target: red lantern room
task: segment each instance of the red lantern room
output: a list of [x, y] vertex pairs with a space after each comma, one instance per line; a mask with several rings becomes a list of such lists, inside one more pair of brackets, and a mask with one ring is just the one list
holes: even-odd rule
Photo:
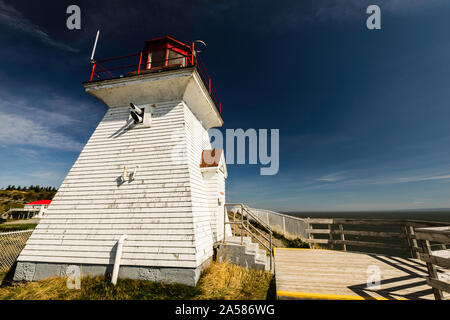
[[146, 41], [143, 51], [144, 55], [143, 60], [143, 65], [145, 70], [169, 67], [185, 67], [193, 64], [192, 47], [185, 44], [169, 36], [168, 36]]
[[181, 42], [170, 36], [166, 36], [146, 41], [143, 49], [141, 52], [118, 57], [110, 58], [99, 60], [91, 60], [92, 66], [90, 78], [89, 82], [119, 78], [137, 76], [144, 74], [155, 72], [163, 72], [179, 68], [192, 67], [196, 67], [201, 78], [209, 94], [219, 111], [221, 113], [221, 103], [214, 88], [210, 77], [207, 72], [205, 67], [200, 58], [199, 53], [195, 48], [195, 41], [190, 45]]

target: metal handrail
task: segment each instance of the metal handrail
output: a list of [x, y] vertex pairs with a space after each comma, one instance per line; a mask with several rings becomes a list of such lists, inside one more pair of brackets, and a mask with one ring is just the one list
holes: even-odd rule
[[262, 237], [267, 241], [268, 241], [269, 243], [270, 239], [266, 237], [263, 233], [254, 226], [251, 224], [249, 224], [253, 229], [261, 235], [261, 237]]
[[268, 230], [271, 230], [269, 225], [267, 224], [251, 211], [251, 210], [248, 206], [244, 205], [244, 207], [249, 214], [250, 215], [256, 220]]
[[[270, 272], [273, 268], [273, 245], [272, 243], [273, 233], [269, 226], [263, 221], [253, 214], [248, 206], [241, 203], [226, 203], [224, 206], [224, 233], [223, 242], [227, 241], [226, 240], [226, 225], [240, 225], [240, 229], [241, 245], [243, 244], [244, 230], [249, 234], [251, 238], [256, 240], [259, 243], [269, 252], [270, 258]], [[236, 212], [233, 216], [233, 221], [227, 221], [228, 212], [226, 208], [231, 206], [236, 207], [240, 207], [241, 211], [239, 220], [236, 220]], [[251, 217], [253, 220], [264, 228], [270, 236], [268, 237], [263, 234], [263, 233], [250, 223], [249, 217]], [[263, 242], [250, 228], [251, 226], [258, 234], [268, 242], [268, 245]], [[245, 226], [245, 221], [247, 223]]]
[[[265, 248], [269, 251], [270, 251], [270, 247], [265, 244], [259, 239], [256, 236], [255, 239], [257, 241]], [[243, 228], [249, 232], [250, 234], [251, 232], [251, 231], [248, 227], [244, 225]]]

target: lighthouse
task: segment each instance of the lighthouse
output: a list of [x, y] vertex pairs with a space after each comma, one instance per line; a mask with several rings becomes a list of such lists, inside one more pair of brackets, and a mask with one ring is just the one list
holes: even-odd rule
[[106, 104], [109, 108], [64, 180], [46, 214], [32, 234], [18, 259], [15, 275], [16, 280], [34, 281], [53, 276], [65, 276], [69, 267], [79, 268], [81, 275], [99, 276], [117, 271], [120, 278], [173, 282], [195, 285], [202, 271], [212, 259], [214, 244], [224, 238], [225, 181], [227, 173], [223, 150], [212, 150], [207, 129], [222, 126], [221, 105], [211, 80], [197, 52], [194, 42], [187, 44], [167, 36], [146, 41], [143, 50], [131, 55], [92, 61], [89, 80], [83, 84], [87, 93]]

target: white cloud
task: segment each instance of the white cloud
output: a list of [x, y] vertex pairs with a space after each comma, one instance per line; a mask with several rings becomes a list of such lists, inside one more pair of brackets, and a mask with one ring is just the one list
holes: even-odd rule
[[[68, 169], [62, 168], [54, 168], [52, 167], [47, 170], [43, 169], [37, 169], [36, 172], [0, 172], [0, 188], [4, 188], [8, 185], [25, 186], [31, 185], [52, 186], [58, 187], [61, 183], [66, 175]], [[31, 166], [29, 169], [32, 170]]]
[[393, 172], [389, 175], [375, 174], [372, 176], [366, 176], [370, 172], [370, 168], [364, 169], [343, 171], [325, 175], [320, 177], [303, 181], [298, 180], [289, 185], [290, 189], [298, 193], [307, 191], [318, 190], [342, 190], [345, 188], [353, 188], [375, 186], [386, 186], [391, 185], [421, 182], [450, 183], [450, 176], [448, 168], [441, 168], [440, 172], [436, 172], [435, 174], [414, 175], [409, 171], [401, 171]]
[[83, 144], [63, 134], [51, 130], [46, 124], [34, 119], [27, 118], [23, 115], [7, 114], [0, 111], [0, 142], [11, 145], [32, 145], [42, 147], [78, 151], [82, 149]]
[[[82, 104], [69, 98], [63, 98], [50, 94], [44, 99], [38, 99], [18, 97], [5, 93], [0, 101], [0, 144], [3, 148], [13, 145], [17, 147], [29, 145], [33, 146], [74, 151], [80, 151], [84, 145], [80, 142], [75, 140], [69, 135], [62, 133], [60, 129], [70, 127], [72, 133], [75, 131], [85, 130], [86, 122], [86, 113], [90, 106], [86, 104]], [[67, 106], [77, 106], [76, 110], [67, 108]], [[27, 153], [30, 157], [34, 154]]]
[[36, 178], [40, 179], [38, 180], [43, 180], [47, 181], [53, 179], [58, 178], [62, 179], [64, 177], [62, 176], [61, 175], [61, 170], [53, 170], [51, 171], [41, 171], [25, 173], [26, 176], [30, 176]]
[[450, 174], [444, 174], [442, 175], [430, 176], [426, 176], [408, 177], [398, 178], [394, 179], [394, 182], [400, 182], [398, 183], [405, 182], [419, 182], [424, 181], [443, 180], [450, 179]]
[[2, 0], [0, 0], [0, 21], [9, 26], [16, 29], [26, 33], [34, 37], [39, 39], [43, 42], [51, 46], [72, 52], [78, 52], [79, 50], [72, 47], [63, 43], [53, 40], [40, 26], [35, 25], [20, 12], [11, 6], [7, 4]]
[[325, 175], [321, 177], [316, 179], [316, 181], [323, 182], [335, 182], [344, 180], [347, 177], [345, 177], [343, 172], [336, 172], [336, 173]]

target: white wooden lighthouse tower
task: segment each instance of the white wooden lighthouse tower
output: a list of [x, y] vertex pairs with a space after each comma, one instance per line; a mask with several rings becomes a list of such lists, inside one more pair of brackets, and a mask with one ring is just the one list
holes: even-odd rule
[[[79, 266], [82, 275], [100, 275], [112, 272], [118, 253], [121, 257], [119, 277], [160, 281], [170, 281], [195, 285], [202, 269], [212, 259], [214, 242], [223, 239], [223, 210], [227, 172], [222, 150], [212, 150], [207, 132], [209, 128], [222, 126], [221, 108], [210, 79], [196, 53], [194, 45], [186, 45], [169, 36], [147, 41], [143, 51], [133, 55], [93, 62], [90, 81], [83, 84], [87, 92], [108, 105], [109, 109], [86, 145], [62, 184], [47, 212], [29, 239], [18, 259], [15, 279], [33, 281], [56, 275], [64, 276], [69, 265]], [[121, 254], [118, 244], [120, 237], [124, 240]]]

